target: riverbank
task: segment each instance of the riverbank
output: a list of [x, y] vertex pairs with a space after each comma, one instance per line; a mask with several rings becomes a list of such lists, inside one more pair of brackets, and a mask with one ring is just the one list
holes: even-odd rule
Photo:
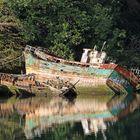
[[[28, 97], [33, 96], [60, 96], [57, 93], [53, 92], [47, 87], [46, 87], [43, 89], [38, 89], [34, 87], [30, 89], [29, 88], [23, 89], [18, 88], [15, 86], [6, 86], [2, 85], [4, 86], [0, 86], [0, 97], [9, 97], [14, 95], [19, 96], [30, 96]], [[99, 85], [101, 86], [85, 87], [77, 87], [75, 90], [76, 94], [84, 97], [88, 96], [97, 95], [112, 95], [114, 94], [112, 90], [106, 85]]]

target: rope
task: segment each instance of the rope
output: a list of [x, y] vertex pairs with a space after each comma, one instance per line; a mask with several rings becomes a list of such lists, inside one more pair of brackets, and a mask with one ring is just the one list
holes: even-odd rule
[[11, 48], [7, 49], [3, 51], [0, 51], [0, 54], [3, 54], [11, 51]]
[[132, 71], [138, 78], [140, 83], [140, 68], [131, 68], [130, 71]]
[[[0, 50], [0, 55], [1, 57], [7, 54], [9, 54], [9, 56], [3, 59], [4, 58], [0, 58], [0, 64], [1, 62], [1, 61], [5, 61], [6, 60], [7, 62], [7, 59], [10, 59], [8, 58], [12, 59], [12, 57], [10, 58], [10, 55], [14, 55], [12, 54], [16, 51], [14, 51], [15, 47], [13, 48], [7, 47], [9, 48], [5, 48], [2, 50]], [[20, 48], [19, 50], [21, 50]]]
[[13, 27], [17, 25], [14, 23], [1, 22], [0, 21], [0, 26], [8, 26], [6, 27], [10, 26], [14, 26]]
[[19, 56], [14, 59], [8, 61], [4, 63], [2, 63], [0, 64], [0, 68], [2, 68], [4, 64], [5, 65], [6, 65], [17, 60], [20, 60], [23, 56], [23, 54]]
[[6, 60], [13, 58], [9, 56], [8, 57], [1, 59], [0, 58], [0, 63], [3, 63], [4, 61], [8, 61]]

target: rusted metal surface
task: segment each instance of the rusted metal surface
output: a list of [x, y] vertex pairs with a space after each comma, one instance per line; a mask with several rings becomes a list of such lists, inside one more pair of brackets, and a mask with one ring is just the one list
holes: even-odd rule
[[138, 77], [135, 76], [134, 73], [128, 70], [127, 69], [120, 66], [117, 66], [115, 69], [115, 71], [119, 72], [121, 74], [129, 80], [130, 80], [130, 81], [135, 87], [137, 85], [139, 80], [138, 81]]

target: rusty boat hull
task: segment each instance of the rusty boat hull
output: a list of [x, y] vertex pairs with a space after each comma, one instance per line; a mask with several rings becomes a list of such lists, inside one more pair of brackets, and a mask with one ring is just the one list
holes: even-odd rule
[[130, 71], [125, 68], [120, 66], [116, 64], [96, 64], [84, 63], [73, 61], [68, 61], [54, 56], [50, 54], [45, 50], [43, 50], [39, 48], [35, 48], [31, 47], [33, 48], [26, 48], [24, 52], [26, 68], [26, 74], [30, 74], [32, 73], [36, 74], [36, 79], [41, 82], [45, 82], [49, 79], [54, 79], [57, 77], [68, 80], [73, 84], [77, 82], [79, 79], [79, 81], [76, 85], [76, 87], [83, 87], [87, 88], [96, 86], [105, 85], [117, 93], [132, 93], [135, 91], [136, 87], [138, 84], [138, 78]]

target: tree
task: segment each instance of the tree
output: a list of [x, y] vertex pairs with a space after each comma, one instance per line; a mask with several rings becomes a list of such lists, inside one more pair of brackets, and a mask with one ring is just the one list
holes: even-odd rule
[[[16, 60], [15, 59], [20, 56], [22, 52], [21, 49], [22, 40], [20, 36], [20, 21], [11, 13], [10, 9], [7, 4], [8, 3], [2, 2], [0, 8], [1, 6], [0, 21], [0, 55], [0, 69], [6, 72], [7, 71], [16, 70], [14, 69], [19, 69], [21, 64], [19, 63], [19, 59], [18, 61]], [[14, 64], [12, 60], [14, 60], [15, 63]]]
[[[35, 1], [29, 0], [4, 0], [7, 2], [10, 12], [19, 22], [22, 28], [21, 27], [20, 33], [21, 37], [27, 44], [35, 46], [41, 46], [46, 48], [50, 51], [58, 55], [67, 59], [80, 59], [83, 48], [92, 48], [95, 44], [98, 46], [97, 49], [100, 50], [104, 41], [108, 42], [104, 49], [108, 54], [110, 60], [114, 60], [118, 63], [124, 65], [128, 65], [128, 56], [131, 52], [133, 55], [136, 53], [135, 48], [130, 49], [130, 46], [134, 46], [132, 40], [135, 40], [135, 44], [139, 44], [139, 39], [140, 35], [138, 31], [139, 31], [139, 12], [138, 7], [136, 12], [131, 11], [128, 1], [124, 0], [97, 0], [93, 1], [77, 0], [33, 0]], [[131, 59], [131, 65], [139, 63], [139, 57], [137, 54], [135, 59]]]

